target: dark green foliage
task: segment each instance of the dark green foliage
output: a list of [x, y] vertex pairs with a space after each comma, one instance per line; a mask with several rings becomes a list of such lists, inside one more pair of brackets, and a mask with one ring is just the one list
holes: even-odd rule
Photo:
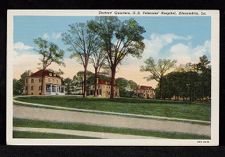
[[[170, 98], [174, 97], [183, 99], [185, 101], [194, 101], [198, 100], [205, 101], [209, 101], [211, 97], [211, 67], [209, 66], [209, 62], [206, 56], [202, 56], [204, 57], [200, 57], [200, 62], [195, 65], [191, 65], [193, 66], [192, 71], [186, 71], [172, 72], [164, 76], [161, 83], [162, 83], [162, 88], [163, 93], [162, 94], [164, 99], [167, 98], [171, 99]], [[158, 89], [156, 89], [156, 95], [158, 98], [160, 94]]]
[[13, 95], [21, 95], [23, 92], [24, 84], [22, 80], [21, 79], [17, 80], [18, 79], [13, 79]]
[[25, 78], [29, 75], [30, 71], [28, 71], [30, 70], [26, 71], [23, 73], [21, 75], [19, 80], [15, 79], [13, 79], [13, 95], [21, 95], [25, 93], [23, 93], [25, 86]]
[[137, 87], [137, 83], [132, 80], [128, 80], [124, 78], [117, 78], [116, 80], [116, 84], [118, 88], [119, 86], [120, 96], [121, 97], [133, 97], [135, 95], [134, 91]]

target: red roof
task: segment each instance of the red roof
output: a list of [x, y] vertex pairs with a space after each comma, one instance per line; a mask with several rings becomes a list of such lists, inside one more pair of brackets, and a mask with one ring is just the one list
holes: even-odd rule
[[141, 86], [137, 89], [146, 90], [152, 89], [152, 87], [150, 86]]
[[41, 77], [42, 75], [42, 71], [43, 73], [44, 76], [55, 77], [57, 77], [61, 78], [53, 72], [49, 71], [50, 70], [45, 70], [43, 71], [44, 70], [40, 70], [30, 75], [29, 77]]
[[[110, 85], [110, 81], [103, 80], [99, 80], [98, 83], [99, 84], [106, 85]], [[118, 86], [116, 84], [113, 86]]]
[[98, 83], [99, 84], [109, 85], [110, 83], [108, 81], [104, 80], [99, 80]]

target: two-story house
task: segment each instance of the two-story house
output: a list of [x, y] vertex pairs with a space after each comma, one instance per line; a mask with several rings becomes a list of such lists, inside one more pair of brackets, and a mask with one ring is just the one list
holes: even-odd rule
[[138, 86], [136, 90], [135, 91], [135, 92], [137, 96], [142, 98], [149, 99], [155, 98], [155, 94], [154, 89], [150, 86]]
[[[103, 80], [97, 80], [97, 96], [102, 97], [110, 97], [111, 91], [111, 86], [109, 81]], [[94, 95], [94, 85], [91, 85], [88, 90], [88, 95]], [[116, 86], [114, 86], [114, 95], [115, 97], [119, 97], [119, 88]]]
[[48, 70], [42, 71], [44, 70], [40, 70], [36, 72], [31, 74], [25, 78], [25, 86], [24, 91], [23, 93], [27, 95], [42, 95], [42, 74], [43, 76], [43, 83], [44, 91], [43, 95], [65, 95], [65, 89], [63, 85], [62, 86], [62, 81], [61, 77], [56, 74], [55, 73]]

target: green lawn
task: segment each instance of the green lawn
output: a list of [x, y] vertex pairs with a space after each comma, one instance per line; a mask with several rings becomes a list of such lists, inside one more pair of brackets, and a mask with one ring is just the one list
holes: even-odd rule
[[[164, 138], [179, 139], [210, 139], [210, 137], [206, 136], [196, 135], [183, 133], [171, 132], [147, 131], [149, 130], [128, 129], [124, 128], [106, 127], [101, 126], [91, 125], [76, 123], [66, 123], [54, 122], [42, 121], [34, 120], [18, 119], [14, 118], [13, 121], [13, 126], [18, 127], [25, 127], [44, 128], [50, 128], [61, 129], [80, 130], [86, 131], [101, 132], [116, 133], [123, 134], [138, 135], [147, 136], [151, 136]], [[25, 137], [30, 136], [32, 136], [30, 134], [26, 135], [24, 134]], [[36, 135], [41, 138], [43, 137]], [[46, 136], [44, 135], [43, 135], [44, 137]], [[24, 136], [19, 136], [22, 137]]]
[[13, 131], [13, 137], [16, 138], [29, 138], [36, 139], [34, 138], [41, 139], [95, 139], [93, 138], [81, 136], [67, 135], [60, 134], [50, 133], [40, 133], [36, 132], [20, 131]]
[[38, 97], [32, 96], [34, 97], [19, 97], [14, 99], [16, 100], [28, 102], [57, 106], [60, 106], [73, 108], [86, 109], [106, 111], [110, 111], [124, 113], [140, 114], [147, 115], [161, 116], [168, 117], [172, 117], [190, 119], [210, 121], [211, 113], [211, 105], [207, 104], [193, 104], [180, 102], [170, 101], [161, 101], [141, 99], [127, 98], [117, 98], [113, 100], [102, 98], [83, 98], [74, 96], [54, 96]]

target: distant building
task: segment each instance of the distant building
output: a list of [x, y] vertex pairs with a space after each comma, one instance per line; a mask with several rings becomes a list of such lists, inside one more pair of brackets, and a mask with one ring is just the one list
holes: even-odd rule
[[42, 93], [41, 87], [42, 81], [42, 73], [43, 71], [44, 80], [43, 84], [44, 90], [44, 94], [42, 95], [65, 95], [65, 89], [63, 85], [62, 86], [62, 81], [61, 77], [60, 77], [53, 72], [52, 72], [48, 70], [42, 71], [44, 70], [40, 70], [32, 74], [25, 78], [25, 85], [24, 92], [22, 92], [26, 95], [41, 95]]
[[[97, 96], [102, 97], [110, 97], [111, 91], [111, 87], [110, 82], [103, 80], [98, 80], [97, 83], [98, 81], [97, 86]], [[91, 85], [88, 90], [88, 95], [94, 95], [94, 87], [95, 89], [94, 85]], [[115, 97], [119, 97], [119, 88], [116, 86], [114, 86], [114, 95]]]
[[136, 90], [135, 89], [135, 94], [139, 97], [147, 99], [150, 99], [155, 98], [155, 94], [154, 89], [150, 86], [138, 86]]

